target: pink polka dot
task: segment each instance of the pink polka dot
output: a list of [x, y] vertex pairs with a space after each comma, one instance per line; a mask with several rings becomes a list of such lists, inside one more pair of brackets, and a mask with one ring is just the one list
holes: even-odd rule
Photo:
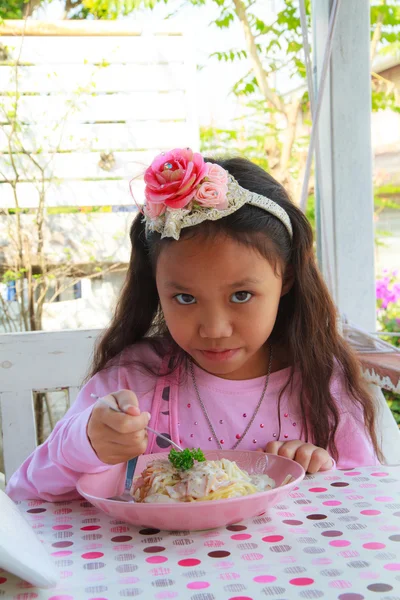
[[236, 597], [232, 597], [228, 600], [253, 600], [253, 598], [249, 597], [245, 596], [247, 597], [241, 596], [234, 596]]
[[386, 547], [385, 544], [377, 542], [369, 542], [365, 544], [363, 544], [363, 546], [364, 548], [372, 550], [382, 549]]
[[274, 536], [269, 536], [262, 538], [262, 541], [266, 542], [275, 543], [283, 540], [284, 538], [283, 536], [277, 535], [272, 535]]
[[146, 562], [150, 563], [151, 564], [156, 564], [163, 563], [169, 560], [168, 559], [168, 558], [164, 556], [159, 556], [155, 555], [157, 556], [151, 556], [147, 558], [146, 557]]
[[82, 532], [83, 531], [93, 531], [97, 530], [101, 528], [101, 526], [95, 525], [89, 525], [91, 526], [87, 526], [81, 527]]
[[332, 564], [332, 560], [329, 558], [324, 557], [320, 557], [312, 560], [312, 564], [315, 565], [327, 565]]
[[246, 540], [251, 538], [252, 536], [249, 534], [236, 534], [231, 536], [231, 539], [240, 541], [241, 540]]
[[356, 476], [361, 474], [361, 472], [355, 471], [349, 471], [351, 472], [347, 472], [343, 473], [343, 475], [351, 477]]
[[72, 596], [68, 595], [57, 595], [49, 598], [49, 600], [74, 600], [74, 598]]
[[100, 558], [104, 556], [104, 553], [98, 552], [88, 552], [81, 555], [83, 559], [93, 559]]
[[191, 567], [199, 565], [202, 562], [198, 559], [194, 559], [189, 558], [191, 559], [183, 559], [178, 562], [178, 565], [186, 567]]
[[53, 530], [65, 530], [70, 529], [74, 526], [70, 525], [57, 525], [52, 527]]
[[[174, 592], [169, 590], [164, 590], [166, 591], [162, 591], [156, 594], [155, 598], [158, 600], [169, 600], [178, 597], [178, 592]], [[181, 441], [180, 441], [181, 443], [183, 442]]]
[[342, 504], [342, 502], [335, 500], [331, 500], [323, 502], [323, 505], [328, 506], [338, 506]]
[[93, 598], [88, 599], [90, 600], [108, 600], [107, 598], [101, 597], [95, 597]]
[[320, 492], [324, 492], [327, 491], [327, 488], [320, 487], [316, 487], [314, 488], [310, 488], [309, 491], [312, 492], [316, 493]]
[[295, 578], [289, 581], [290, 584], [298, 586], [305, 586], [310, 585], [314, 583], [314, 580], [310, 578], [304, 578], [306, 577], [302, 578]]
[[195, 589], [195, 590], [208, 588], [210, 585], [210, 583], [203, 581], [195, 581], [197, 582], [192, 582], [188, 584], [187, 583], [187, 588], [191, 589]]
[[254, 581], [258, 583], [270, 583], [276, 581], [276, 577], [269, 575], [261, 575], [253, 578]]
[[72, 554], [72, 551], [60, 551], [56, 552], [50, 554], [53, 556], [58, 557], [64, 557], [68, 556]]
[[400, 569], [400, 563], [389, 563], [391, 564], [387, 564], [383, 567], [387, 570], [392, 571], [399, 571]]
[[386, 496], [383, 496], [379, 497], [375, 497], [375, 501], [382, 502], [390, 502], [394, 500], [393, 497]]
[[350, 543], [352, 542], [345, 540], [334, 540], [328, 543], [332, 546], [335, 547], [346, 547], [352, 544]]
[[140, 579], [136, 577], [130, 576], [121, 578], [118, 580], [120, 584], [124, 585], [129, 584], [134, 584], [140, 581]]
[[376, 473], [371, 473], [371, 476], [380, 477], [388, 476], [389, 474], [386, 472], [374, 472]]
[[373, 516], [381, 514], [381, 511], [377, 510], [370, 509], [368, 510], [364, 510], [359, 513], [368, 516]]

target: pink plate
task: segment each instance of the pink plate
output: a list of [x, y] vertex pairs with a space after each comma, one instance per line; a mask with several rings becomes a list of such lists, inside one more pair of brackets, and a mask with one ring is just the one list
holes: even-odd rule
[[[144, 526], [166, 530], [203, 530], [221, 527], [263, 514], [271, 507], [280, 502], [304, 478], [305, 472], [299, 464], [289, 459], [274, 455], [248, 451], [211, 451], [205, 453], [207, 460], [216, 460], [226, 458], [235, 462], [249, 473], [265, 473], [275, 480], [277, 487], [290, 474], [295, 480], [282, 487], [242, 497], [223, 500], [183, 503], [128, 503], [109, 500], [109, 498], [123, 493], [126, 468], [125, 464], [116, 465], [101, 473], [83, 475], [77, 485], [78, 492], [95, 506], [111, 516], [138, 526]], [[168, 452], [140, 456], [136, 469], [136, 475], [140, 475], [148, 463], [155, 459], [167, 458]]]

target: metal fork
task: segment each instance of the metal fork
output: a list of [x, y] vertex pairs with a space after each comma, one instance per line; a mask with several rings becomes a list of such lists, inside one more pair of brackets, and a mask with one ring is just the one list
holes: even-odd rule
[[[125, 487], [124, 492], [120, 495], [108, 498], [109, 500], [126, 502], [129, 503], [134, 503], [134, 500], [130, 493], [138, 457], [136, 457], [128, 461], [127, 465], [125, 481]], [[148, 426], [145, 428], [175, 447], [180, 451], [183, 449], [177, 444], [165, 436]], [[107, 405], [111, 410], [125, 414], [122, 410], [114, 406], [105, 399], [91, 393], [91, 397]]]

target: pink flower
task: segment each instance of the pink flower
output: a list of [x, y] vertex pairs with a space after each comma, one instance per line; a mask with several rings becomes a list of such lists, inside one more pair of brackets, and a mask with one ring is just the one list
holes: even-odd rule
[[144, 178], [146, 184], [145, 191], [145, 196], [147, 201], [147, 205], [162, 203], [171, 208], [183, 208], [192, 200], [196, 192], [196, 188], [205, 176], [207, 172], [208, 167], [200, 153], [195, 153], [188, 149], [176, 149], [156, 157], [150, 167], [146, 170]]
[[194, 200], [203, 206], [210, 207], [214, 207], [220, 210], [227, 208], [228, 204], [227, 195], [228, 189], [226, 184], [220, 184], [209, 181], [205, 181], [197, 190], [195, 194]]
[[208, 167], [207, 174], [207, 179], [211, 182], [221, 185], [227, 185], [228, 179], [228, 172], [219, 165], [211, 163], [207, 163]]
[[156, 218], [162, 215], [166, 211], [166, 207], [164, 203], [157, 203], [147, 202], [144, 207], [144, 214], [152, 219]]

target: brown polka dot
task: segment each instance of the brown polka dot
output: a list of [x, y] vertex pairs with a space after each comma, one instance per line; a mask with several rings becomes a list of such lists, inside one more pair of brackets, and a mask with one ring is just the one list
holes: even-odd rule
[[349, 486], [349, 483], [345, 482], [338, 481], [340, 482], [335, 482], [330, 485], [333, 487], [345, 487]]
[[383, 583], [374, 583], [367, 586], [367, 589], [374, 592], [387, 592], [393, 590], [393, 588], [391, 585]]
[[44, 508], [35, 508], [27, 510], [27, 512], [33, 514], [37, 514], [41, 513], [46, 512], [46, 509]]
[[161, 546], [149, 546], [151, 547], [144, 548], [143, 551], [147, 553], [156, 553], [165, 551], [165, 547]]
[[213, 551], [209, 553], [208, 554], [209, 557], [214, 558], [225, 558], [229, 556], [230, 556], [231, 553], [227, 551], [219, 550], [217, 551]]
[[326, 537], [338, 537], [343, 535], [343, 532], [335, 530], [329, 530], [331, 531], [326, 531], [322, 532], [322, 535]]
[[59, 541], [61, 542], [56, 542], [52, 544], [52, 547], [59, 548], [65, 548], [69, 547], [73, 545], [73, 542], [69, 541]]
[[[170, 442], [162, 438], [158, 437], [156, 437], [156, 442], [158, 447], [159, 446], [161, 448], [168, 448], [171, 446]], [[162, 432], [162, 435], [166, 438], [170, 440], [171, 438], [170, 434], [169, 434], [166, 432]]]
[[131, 541], [132, 540], [132, 536], [124, 535], [120, 535], [122, 536], [116, 536], [110, 539], [113, 542], [119, 543]]
[[243, 531], [247, 529], [247, 527], [243, 525], [231, 525], [226, 527], [226, 528], [228, 531], [232, 531], [236, 532], [239, 531]]
[[149, 535], [154, 535], [160, 533], [160, 529], [152, 528], [144, 528], [146, 529], [142, 529], [138, 532], [142, 535], [148, 536]]
[[393, 535], [389, 537], [389, 540], [397, 542], [400, 542], [400, 535], [396, 534], [397, 535]]
[[283, 520], [283, 523], [286, 524], [293, 526], [295, 526], [302, 525], [303, 523], [302, 521], [296, 520]]
[[307, 515], [307, 517], [306, 518], [310, 520], [317, 520], [315, 521], [323, 520], [327, 518], [327, 515], [321, 514], [310, 514], [312, 515]]

